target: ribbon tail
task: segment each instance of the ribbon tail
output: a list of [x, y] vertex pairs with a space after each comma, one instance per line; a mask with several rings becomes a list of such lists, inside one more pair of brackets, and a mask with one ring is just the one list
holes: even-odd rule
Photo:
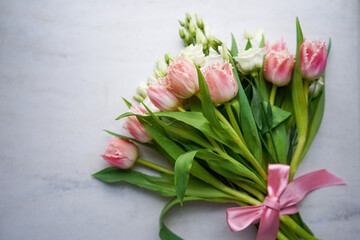
[[289, 183], [286, 189], [282, 195], [280, 199], [281, 208], [285, 208], [298, 203], [310, 192], [317, 189], [324, 187], [338, 185], [346, 184], [345, 181], [323, 169], [323, 170], [314, 171], [307, 174], [303, 175]]
[[233, 232], [242, 230], [249, 226], [250, 224], [258, 222], [260, 218], [264, 208], [262, 205], [256, 205], [258, 206], [254, 206], [240, 207], [230, 208], [226, 210], [227, 220], [228, 225], [231, 231]]
[[263, 213], [260, 220], [260, 223], [257, 235], [256, 240], [274, 240], [277, 238], [277, 234], [279, 230], [279, 226], [280, 222], [279, 217], [279, 211], [274, 210], [270, 208], [266, 208]]

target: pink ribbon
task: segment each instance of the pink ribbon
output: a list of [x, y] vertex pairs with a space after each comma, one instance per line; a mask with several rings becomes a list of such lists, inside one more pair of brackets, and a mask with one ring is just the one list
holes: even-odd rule
[[294, 180], [288, 184], [289, 172], [290, 168], [288, 165], [278, 164], [269, 164], [268, 171], [268, 187], [267, 185], [268, 195], [262, 204], [255, 206], [237, 207], [227, 209], [227, 222], [232, 232], [242, 230], [249, 226], [250, 224], [260, 222], [256, 240], [275, 240], [279, 229], [279, 216], [293, 214], [298, 212], [297, 204], [310, 192], [316, 189], [328, 186], [346, 184], [343, 180], [336, 176], [328, 172], [324, 169], [308, 173]]

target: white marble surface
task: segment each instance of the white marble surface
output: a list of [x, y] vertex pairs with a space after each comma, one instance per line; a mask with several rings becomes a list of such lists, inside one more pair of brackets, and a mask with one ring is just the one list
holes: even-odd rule
[[[348, 186], [325, 188], [310, 194], [300, 205], [302, 216], [320, 239], [359, 239], [360, 211], [360, 168], [359, 61], [359, 1], [355, 0], [257, 1], [107, 1], [100, 0], [84, 1], [11, 1], [1, 0], [0, 5], [0, 208], [0, 239], [8, 240], [23, 239], [39, 240], [88, 239], [158, 239], [158, 216], [167, 199], [147, 191], [143, 191], [128, 184], [107, 185], [92, 178], [91, 174], [109, 165], [99, 157], [109, 138], [101, 129], [122, 131], [119, 122], [112, 120], [126, 109], [120, 97], [131, 98], [137, 83], [151, 73], [155, 60], [167, 52], [177, 55], [182, 45], [178, 33], [178, 19], [184, 19], [184, 12], [198, 13], [212, 24], [215, 35], [230, 44], [230, 31], [239, 39], [245, 27], [252, 31], [259, 27], [265, 28], [267, 39], [275, 40], [283, 35], [293, 52], [295, 44], [295, 17], [300, 16], [304, 34], [309, 39], [333, 37], [333, 45], [330, 58], [328, 62], [325, 117], [321, 129], [299, 171], [299, 175], [322, 167], [344, 178]], [[240, 233], [231, 233], [225, 222], [225, 210], [230, 204], [185, 203], [184, 209], [176, 208], [166, 218], [167, 225], [186, 239], [254, 239], [255, 229], [251, 227]]]

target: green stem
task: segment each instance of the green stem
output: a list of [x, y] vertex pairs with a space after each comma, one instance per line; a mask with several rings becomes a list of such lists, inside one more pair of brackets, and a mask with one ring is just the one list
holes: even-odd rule
[[239, 147], [242, 151], [244, 155], [245, 158], [255, 167], [258, 172], [265, 180], [267, 179], [267, 175], [266, 173], [259, 163], [251, 153], [245, 144], [237, 134], [231, 125], [227, 120], [221, 113], [217, 108], [213, 108], [215, 109], [215, 112], [220, 121], [224, 123], [230, 130], [233, 133], [234, 139], [235, 137], [234, 141]]
[[318, 240], [318, 239], [314, 237], [307, 232], [301, 227], [290, 217], [285, 215], [280, 217], [280, 221], [287, 226], [292, 230], [300, 237], [305, 240]]
[[304, 90], [306, 105], [308, 105], [309, 91], [308, 93], [309, 89], [309, 80], [305, 79], [304, 80]]
[[297, 169], [301, 162], [301, 157], [302, 153], [306, 140], [306, 136], [299, 136], [298, 141], [298, 143], [292, 159], [291, 162], [290, 167], [290, 171], [289, 180], [290, 182], [293, 178]]
[[277, 88], [278, 87], [274, 84], [273, 83], [270, 95], [270, 99], [269, 101], [271, 105], [274, 105], [276, 96]]
[[188, 112], [186, 110], [181, 107], [178, 107], [177, 110], [181, 112]]
[[153, 169], [166, 174], [174, 174], [174, 172], [169, 169], [163, 167], [154, 163], [150, 162], [140, 158], [139, 157], [136, 161], [136, 162]]
[[231, 181], [234, 183], [238, 186], [251, 194], [256, 197], [259, 201], [263, 201], [265, 198], [264, 194], [262, 192], [246, 183], [246, 182], [234, 180], [235, 181]]
[[235, 131], [242, 141], [245, 142], [245, 141], [239, 126], [237, 122], [234, 114], [231, 108], [231, 106], [229, 102], [225, 102], [227, 103], [224, 103], [226, 111], [230, 119], [230, 121], [232, 125], [233, 126]]

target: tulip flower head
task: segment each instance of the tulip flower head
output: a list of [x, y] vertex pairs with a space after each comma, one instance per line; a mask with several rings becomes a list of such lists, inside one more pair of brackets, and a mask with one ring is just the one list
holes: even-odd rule
[[[125, 125], [130, 134], [136, 139], [141, 142], [148, 142], [152, 140], [153, 138], [145, 129], [140, 123], [136, 117], [137, 116], [130, 116], [126, 118], [126, 125]], [[146, 115], [144, 114], [148, 112], [147, 111], [141, 107], [137, 105], [133, 105], [130, 110], [130, 112], [140, 115]]]
[[111, 164], [122, 169], [127, 169], [131, 168], [134, 164], [138, 156], [138, 149], [134, 144], [127, 140], [119, 138], [116, 137], [111, 139], [105, 151], [101, 156], [105, 160], [109, 162]]
[[309, 80], [313, 80], [317, 79], [321, 77], [325, 70], [327, 59], [327, 54], [325, 42], [320, 40], [313, 41], [309, 41], [305, 39], [301, 46], [301, 68], [303, 77]]
[[295, 61], [294, 55], [289, 53], [287, 50], [278, 51], [274, 51], [272, 50], [266, 55], [265, 59], [264, 72], [265, 79], [277, 86], [283, 86], [287, 85], [290, 81], [292, 76], [293, 69]]
[[228, 101], [235, 97], [238, 91], [238, 85], [233, 73], [231, 64], [227, 61], [222, 66], [220, 63], [210, 64], [200, 69], [209, 88], [210, 96], [214, 103], [220, 103]]
[[287, 47], [286, 43], [283, 38], [282, 38], [278, 40], [272, 44], [271, 45], [269, 41], [267, 41], [265, 45], [267, 52], [273, 51], [277, 51], [288, 50]]
[[177, 109], [180, 105], [182, 100], [175, 96], [173, 92], [169, 89], [169, 81], [167, 76], [163, 78], [159, 78], [157, 81], [153, 81], [147, 89], [147, 93], [149, 98], [154, 105], [158, 108], [163, 111], [173, 110]]
[[182, 98], [188, 98], [194, 95], [199, 89], [198, 81], [198, 77], [196, 68], [193, 64], [181, 57], [179, 57], [174, 61], [172, 62], [169, 68], [167, 73], [167, 77], [169, 84], [169, 88], [177, 97]]

